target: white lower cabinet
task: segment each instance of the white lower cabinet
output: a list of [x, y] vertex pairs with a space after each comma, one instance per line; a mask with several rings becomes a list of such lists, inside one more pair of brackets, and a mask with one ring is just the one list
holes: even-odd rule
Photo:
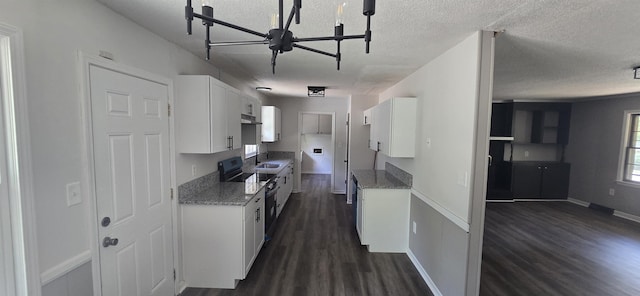
[[291, 161], [287, 166], [278, 173], [278, 183], [277, 202], [276, 206], [277, 210], [277, 216], [279, 216], [290, 196], [292, 192], [293, 188], [293, 164]]
[[370, 252], [406, 253], [408, 249], [409, 225], [410, 195], [410, 189], [366, 189], [357, 188], [357, 206], [356, 211], [357, 215], [356, 228], [362, 245], [367, 245]]
[[184, 277], [186, 283], [189, 287], [208, 288], [220, 288], [231, 289], [235, 288], [238, 282], [246, 277], [264, 242], [264, 188], [246, 206], [198, 205], [181, 204], [182, 226], [182, 246]]

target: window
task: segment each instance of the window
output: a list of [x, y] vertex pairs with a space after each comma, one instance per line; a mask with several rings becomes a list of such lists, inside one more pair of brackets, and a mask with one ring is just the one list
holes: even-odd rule
[[640, 184], [640, 112], [629, 112], [627, 118], [627, 130], [624, 148], [624, 153], [623, 172], [622, 181], [638, 183]]
[[257, 146], [259, 145], [245, 145], [244, 147], [245, 159], [253, 156], [257, 155]]

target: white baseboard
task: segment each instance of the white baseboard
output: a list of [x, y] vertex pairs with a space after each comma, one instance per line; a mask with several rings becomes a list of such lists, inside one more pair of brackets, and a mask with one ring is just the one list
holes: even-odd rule
[[489, 203], [513, 203], [516, 201], [512, 199], [504, 200], [495, 200], [487, 199], [486, 202]]
[[178, 294], [176, 295], [182, 295], [182, 293], [186, 290], [187, 286], [185, 281], [182, 281], [178, 283]]
[[90, 250], [87, 250], [47, 270], [41, 273], [40, 278], [41, 285], [43, 286], [63, 276], [86, 263], [90, 262], [92, 258]]
[[332, 194], [346, 194], [346, 191], [345, 190], [342, 190], [338, 191], [332, 191]]
[[530, 199], [526, 198], [522, 198], [520, 199], [514, 199], [515, 202], [552, 202], [563, 201], [567, 201], [567, 199], [534, 199], [536, 198]]
[[615, 210], [614, 211], [613, 215], [618, 217], [633, 221], [639, 223], [640, 223], [640, 217], [635, 215], [626, 213], [621, 211]]
[[591, 203], [580, 200], [572, 198], [568, 198], [567, 201], [571, 203], [585, 207], [589, 207], [590, 204]]
[[409, 258], [418, 271], [421, 276], [430, 289], [434, 296], [443, 296], [443, 295], [439, 290], [436, 285], [434, 281], [431, 279], [426, 271], [415, 256], [409, 248], [407, 254]]

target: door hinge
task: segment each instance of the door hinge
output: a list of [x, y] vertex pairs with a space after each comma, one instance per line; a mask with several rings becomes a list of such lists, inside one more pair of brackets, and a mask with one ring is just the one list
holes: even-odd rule
[[174, 198], [174, 189], [172, 188], [170, 188], [170, 197], [172, 201]]
[[176, 279], [176, 271], [177, 270], [173, 269], [173, 276], [174, 282]]
[[168, 115], [170, 118], [171, 114], [171, 106], [172, 105], [168, 104]]

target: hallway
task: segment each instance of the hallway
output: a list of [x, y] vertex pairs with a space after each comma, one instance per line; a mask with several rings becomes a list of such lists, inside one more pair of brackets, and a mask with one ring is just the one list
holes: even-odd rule
[[235, 290], [188, 288], [182, 296], [264, 295], [432, 295], [427, 286], [405, 254], [390, 254], [370, 253], [360, 244], [354, 227], [351, 206], [346, 204], [344, 195], [335, 195], [330, 193], [330, 175], [303, 174], [302, 187], [307, 191], [297, 194], [293, 194], [278, 221], [276, 232], [270, 242], [264, 247], [246, 279], [240, 282]]

